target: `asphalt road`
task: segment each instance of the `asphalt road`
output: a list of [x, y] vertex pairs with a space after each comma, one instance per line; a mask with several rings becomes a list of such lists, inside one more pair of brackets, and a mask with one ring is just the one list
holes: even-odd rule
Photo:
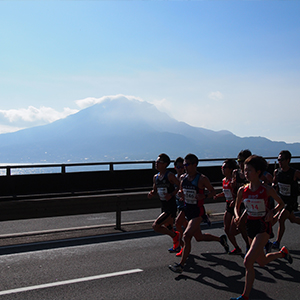
[[[43, 245], [33, 244], [25, 249], [20, 246], [9, 247], [0, 256], [0, 268], [1, 272], [0, 293], [1, 300], [10, 299], [30, 300], [67, 299], [77, 300], [88, 299], [194, 299], [227, 300], [242, 293], [244, 282], [243, 256], [228, 256], [220, 244], [215, 242], [198, 243], [193, 240], [192, 251], [183, 274], [175, 274], [168, 269], [168, 265], [178, 261], [174, 254], [170, 254], [167, 250], [171, 245], [171, 240], [168, 236], [156, 235], [147, 231], [138, 233], [105, 236], [73, 242], [63, 241], [57, 244], [50, 242]], [[287, 230], [282, 243], [289, 247], [294, 258], [294, 262], [291, 266], [282, 259], [275, 261], [264, 267], [256, 266], [256, 278], [250, 299], [298, 299], [300, 276], [300, 235], [299, 226], [287, 222]], [[216, 235], [222, 235], [224, 229], [221, 226], [204, 230]], [[245, 249], [241, 239], [237, 237], [243, 249]]]

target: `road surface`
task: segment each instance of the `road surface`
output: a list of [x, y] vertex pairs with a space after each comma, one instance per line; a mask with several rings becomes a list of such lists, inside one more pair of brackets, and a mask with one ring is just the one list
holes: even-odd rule
[[[244, 277], [243, 256], [230, 256], [224, 252], [223, 246], [216, 242], [193, 242], [191, 255], [182, 274], [175, 274], [168, 269], [168, 265], [178, 261], [174, 254], [170, 254], [167, 250], [171, 245], [171, 240], [168, 236], [157, 235], [147, 231], [113, 236], [105, 236], [73, 242], [63, 241], [59, 243], [49, 242], [42, 245], [34, 244], [26, 247], [18, 246], [0, 248], [0, 269], [1, 273], [0, 292], [1, 299], [39, 300], [68, 299], [72, 300], [93, 299], [164, 299], [168, 300], [181, 299], [203, 299], [218, 300], [240, 295], [243, 289]], [[300, 269], [300, 226], [287, 222], [287, 230], [282, 243], [289, 247], [294, 258], [294, 263], [290, 265], [283, 259], [275, 261], [264, 267], [256, 266], [256, 279], [251, 295], [251, 299], [299, 299]], [[220, 236], [224, 232], [221, 225], [204, 231]], [[240, 237], [237, 238], [243, 250], [244, 245]]]

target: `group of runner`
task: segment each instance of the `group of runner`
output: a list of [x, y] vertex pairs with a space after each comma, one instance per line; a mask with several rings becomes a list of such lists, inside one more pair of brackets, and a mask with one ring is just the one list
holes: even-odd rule
[[[230, 299], [234, 300], [249, 299], [255, 276], [254, 265], [256, 261], [261, 267], [278, 258], [283, 258], [292, 263], [292, 258], [287, 247], [280, 247], [280, 243], [285, 230], [285, 222], [288, 218], [292, 223], [300, 224], [300, 218], [295, 216], [298, 206], [297, 200], [299, 191], [298, 186], [298, 180], [300, 180], [300, 171], [290, 168], [291, 154], [288, 150], [281, 151], [278, 157], [279, 169], [275, 170], [273, 176], [267, 172], [268, 164], [263, 157], [254, 155], [248, 150], [242, 150], [238, 156], [238, 167], [235, 160], [227, 158], [222, 165], [222, 172], [224, 176], [222, 181], [223, 189], [222, 193], [217, 194], [209, 179], [198, 171], [198, 157], [193, 154], [188, 154], [184, 159], [180, 157], [175, 160], [174, 165], [176, 174], [167, 169], [171, 161], [168, 155], [163, 153], [158, 156], [155, 164], [158, 172], [153, 178], [153, 188], [148, 195], [150, 199], [157, 194], [161, 200], [162, 212], [153, 223], [153, 229], [157, 232], [169, 235], [173, 240], [173, 245], [168, 251], [176, 253], [176, 256], [181, 257], [180, 262], [169, 266], [170, 270], [177, 273], [183, 272], [185, 263], [191, 251], [191, 241], [193, 237], [198, 241], [212, 241], [219, 242], [230, 255], [241, 254], [242, 250], [237, 243], [235, 236], [241, 233], [246, 245], [244, 264], [246, 270], [244, 291], [240, 297]], [[209, 224], [210, 222], [205, 210], [204, 203], [205, 198], [217, 198], [223, 196], [226, 200], [226, 209], [224, 215], [224, 234], [219, 237], [208, 233], [202, 233], [200, 225], [203, 221]], [[270, 238], [274, 237], [272, 226], [278, 221], [277, 237], [274, 243], [270, 243]], [[226, 237], [235, 248], [230, 253]], [[272, 249], [279, 250], [272, 253]]]

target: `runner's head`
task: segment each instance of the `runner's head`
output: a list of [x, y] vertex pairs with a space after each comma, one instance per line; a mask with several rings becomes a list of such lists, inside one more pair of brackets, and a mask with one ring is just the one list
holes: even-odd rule
[[161, 168], [159, 167], [167, 168], [170, 163], [170, 159], [168, 155], [164, 153], [160, 153], [155, 163], [156, 167], [157, 170]]
[[174, 165], [175, 169], [177, 173], [178, 174], [180, 175], [184, 173], [184, 167], [183, 162], [184, 164], [184, 159], [181, 157], [179, 157], [175, 160]]
[[[268, 164], [266, 160], [261, 156], [253, 155], [251, 155], [246, 159], [244, 163], [245, 165], [245, 170], [246, 170], [248, 166], [251, 166], [259, 175], [259, 177], [267, 170]], [[247, 175], [246, 172], [245, 173], [245, 175]]]
[[252, 155], [251, 151], [247, 149], [243, 150], [242, 150], [239, 152], [237, 160], [241, 170], [242, 170], [243, 173], [244, 170], [244, 163], [247, 158]]
[[198, 157], [196, 155], [192, 154], [187, 154], [184, 160], [184, 166], [187, 173], [190, 174], [195, 173], [197, 170], [198, 161]]
[[185, 162], [190, 164], [194, 164], [198, 165], [198, 157], [196, 155], [192, 154], [188, 154], [187, 156], [186, 154], [184, 161], [185, 159]]
[[286, 164], [289, 164], [292, 157], [291, 153], [289, 153], [291, 152], [287, 150], [283, 150], [279, 153], [278, 157], [278, 161], [280, 165], [285, 161], [288, 163]]
[[235, 160], [231, 159], [227, 159], [223, 162], [222, 167], [222, 171], [223, 175], [227, 176], [228, 175], [232, 174], [232, 171], [237, 168], [237, 165]]

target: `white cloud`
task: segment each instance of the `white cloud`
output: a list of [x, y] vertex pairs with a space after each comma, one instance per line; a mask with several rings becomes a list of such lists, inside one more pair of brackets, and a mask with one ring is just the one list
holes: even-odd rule
[[[28, 127], [50, 123], [55, 121], [66, 117], [71, 114], [78, 112], [78, 110], [74, 109], [66, 108], [61, 112], [49, 107], [43, 107], [37, 108], [33, 106], [29, 106], [28, 108], [13, 109], [5, 110], [0, 110], [0, 124], [2, 124], [2, 130], [4, 130], [5, 126], [11, 126], [6, 129], [13, 128], [21, 128]], [[6, 131], [9, 132], [10, 130]]]
[[170, 114], [172, 107], [172, 103], [168, 100], [164, 98], [160, 100], [156, 100], [150, 101], [148, 102], [156, 106], [157, 109], [163, 112], [165, 112], [169, 114]]
[[91, 106], [98, 103], [101, 103], [108, 100], [111, 101], [112, 101], [121, 97], [124, 97], [128, 99], [129, 100], [133, 100], [144, 101], [140, 98], [135, 96], [131, 96], [119, 94], [118, 95], [104, 96], [100, 98], [88, 97], [84, 99], [80, 100], [76, 100], [75, 102], [80, 109], [83, 109]]
[[135, 101], [144, 101], [140, 98], [135, 96], [127, 96], [119, 94], [120, 95], [105, 96], [98, 98], [90, 97], [80, 100], [75, 101], [79, 108], [80, 109], [72, 109], [66, 106], [62, 111], [58, 111], [53, 108], [49, 107], [42, 106], [39, 108], [33, 106], [29, 106], [28, 108], [13, 109], [5, 110], [0, 110], [0, 134], [5, 133], [14, 132], [23, 129], [36, 126], [43, 125], [62, 119], [72, 114], [76, 113], [80, 110], [101, 102], [108, 101], [113, 101], [113, 100], [121, 97], [125, 97], [130, 100]]
[[0, 125], [0, 134], [5, 133], [9, 133], [21, 130], [21, 129], [25, 129], [24, 128], [11, 126], [4, 125]]
[[218, 91], [214, 92], [211, 92], [208, 96], [210, 99], [215, 100], [222, 100], [224, 97], [222, 93]]
[[93, 105], [97, 103], [100, 103], [104, 101], [104, 97], [100, 98], [97, 98], [90, 97], [80, 100], [76, 100], [75, 102], [80, 109], [83, 109]]

